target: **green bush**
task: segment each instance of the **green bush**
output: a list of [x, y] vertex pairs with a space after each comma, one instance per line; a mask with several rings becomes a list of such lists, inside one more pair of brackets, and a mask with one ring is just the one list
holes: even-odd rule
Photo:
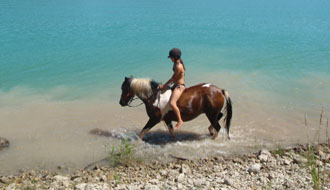
[[110, 152], [109, 158], [109, 162], [112, 167], [116, 167], [120, 165], [123, 166], [127, 166], [131, 164], [136, 161], [136, 158], [134, 156], [134, 148], [133, 146], [128, 139], [123, 139], [122, 141], [121, 139], [121, 144], [119, 145], [119, 149], [113, 146]]

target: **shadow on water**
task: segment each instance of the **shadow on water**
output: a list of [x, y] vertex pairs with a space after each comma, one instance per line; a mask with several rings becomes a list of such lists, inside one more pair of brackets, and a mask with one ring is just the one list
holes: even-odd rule
[[[143, 141], [149, 144], [156, 145], [165, 145], [169, 143], [181, 142], [188, 141], [197, 141], [209, 138], [211, 138], [209, 135], [193, 133], [194, 132], [183, 131], [179, 131], [175, 132], [176, 136], [174, 139], [171, 135], [170, 135], [168, 131], [156, 130], [158, 131], [152, 131], [145, 135], [143, 139]], [[127, 138], [131, 140], [138, 140], [139, 131], [135, 131], [132, 135], [125, 135], [118, 133], [112, 132], [105, 130], [96, 128], [89, 131], [90, 134], [107, 137], [114, 138], [120, 140]]]
[[144, 139], [143, 140], [147, 143], [155, 145], [165, 145], [165, 144], [178, 142], [202, 140], [208, 138], [210, 138], [210, 136], [198, 134], [196, 133], [185, 131], [179, 131], [175, 132], [176, 137], [174, 138], [170, 135], [168, 131], [163, 131], [159, 130], [157, 131], [153, 131], [145, 135]]

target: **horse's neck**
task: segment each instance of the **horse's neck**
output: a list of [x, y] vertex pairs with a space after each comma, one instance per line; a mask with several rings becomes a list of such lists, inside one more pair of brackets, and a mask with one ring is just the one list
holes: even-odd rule
[[145, 105], [147, 109], [150, 109], [155, 107], [153, 104], [156, 100], [159, 95], [159, 93], [158, 95], [159, 91], [154, 91], [152, 95], [146, 99], [145, 99], [141, 97], [138, 98], [142, 100]]

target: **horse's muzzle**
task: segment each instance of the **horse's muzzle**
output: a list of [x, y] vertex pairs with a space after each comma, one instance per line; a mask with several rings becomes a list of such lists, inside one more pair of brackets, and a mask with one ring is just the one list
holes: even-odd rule
[[119, 103], [121, 106], [125, 106], [127, 105], [123, 102], [125, 101], [120, 100]]

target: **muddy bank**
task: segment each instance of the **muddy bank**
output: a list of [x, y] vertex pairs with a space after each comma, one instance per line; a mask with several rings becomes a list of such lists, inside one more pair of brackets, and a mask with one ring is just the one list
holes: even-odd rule
[[307, 146], [301, 145], [286, 149], [278, 149], [269, 151], [264, 149], [256, 153], [234, 156], [221, 156], [210, 158], [189, 160], [184, 158], [177, 158], [176, 161], [165, 163], [156, 162], [140, 164], [135, 164], [127, 166], [121, 166], [114, 168], [107, 166], [99, 166], [96, 164], [89, 167], [91, 169], [82, 169], [70, 174], [65, 172], [65, 169], [60, 168], [59, 172], [41, 171], [34, 171], [22, 172], [18, 175], [0, 176], [0, 188], [5, 189], [102, 189], [210, 189], [312, 189], [315, 182], [312, 177], [313, 169], [319, 170], [319, 185], [326, 189], [330, 189], [330, 149], [328, 144], [321, 144], [312, 149]]

